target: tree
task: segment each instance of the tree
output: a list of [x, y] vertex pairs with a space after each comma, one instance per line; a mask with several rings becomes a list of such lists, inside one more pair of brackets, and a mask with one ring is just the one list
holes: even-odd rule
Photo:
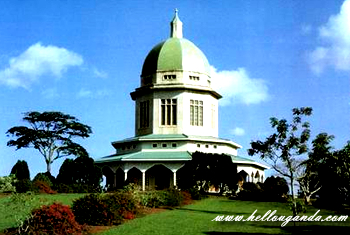
[[331, 153], [332, 147], [329, 145], [334, 138], [335, 137], [326, 133], [320, 133], [312, 142], [312, 149], [308, 155], [308, 159], [302, 163], [304, 166], [303, 173], [299, 176], [298, 181], [303, 193], [304, 193], [305, 203], [311, 205], [311, 196], [318, 192], [322, 187], [322, 181], [320, 175], [320, 171], [322, 171], [322, 167], [325, 166], [326, 161], [331, 158], [332, 152]]
[[95, 164], [93, 159], [89, 157], [85, 156], [81, 156], [75, 159], [65, 159], [59, 171], [57, 178], [57, 182], [68, 185], [74, 185], [72, 184], [81, 185], [85, 185], [90, 186], [94, 188], [98, 188], [102, 180], [102, 170]]
[[187, 189], [192, 188], [199, 185], [201, 190], [208, 190], [211, 184], [219, 187], [221, 193], [223, 192], [223, 188], [226, 184], [231, 189], [237, 185], [237, 181], [235, 181], [237, 176], [236, 174], [237, 170], [236, 166], [232, 161], [231, 157], [227, 155], [211, 154], [199, 152], [192, 153], [192, 160], [187, 162], [181, 170], [180, 176], [178, 184], [180, 188]]
[[258, 155], [264, 160], [270, 163], [273, 169], [278, 172], [281, 176], [286, 177], [289, 181], [291, 190], [293, 207], [293, 215], [297, 215], [297, 205], [295, 199], [294, 185], [297, 180], [299, 171], [302, 166], [302, 157], [308, 150], [308, 141], [310, 137], [310, 123], [301, 119], [312, 114], [312, 108], [308, 107], [303, 107], [301, 108], [295, 108], [292, 110], [293, 114], [293, 119], [290, 123], [285, 119], [278, 120], [278, 119], [274, 117], [270, 118], [270, 123], [272, 128], [275, 128], [275, 133], [267, 137], [265, 141], [251, 141], [251, 147], [248, 151], [249, 156]]
[[331, 202], [333, 206], [340, 206], [343, 204], [350, 204], [350, 140], [342, 149], [335, 151], [324, 161], [319, 170], [319, 173], [322, 184], [322, 188], [320, 192], [320, 199], [328, 204]]
[[279, 176], [276, 177], [272, 176], [267, 178], [266, 179], [263, 185], [263, 188], [265, 192], [266, 196], [266, 198], [270, 198], [268, 199], [273, 200], [279, 201], [286, 196], [289, 190], [289, 188], [286, 180], [284, 179], [286, 178], [278, 177]]
[[7, 136], [15, 138], [7, 142], [7, 145], [16, 147], [16, 150], [23, 148], [33, 148], [39, 151], [44, 158], [47, 166], [47, 172], [50, 173], [52, 163], [57, 159], [71, 155], [78, 156], [87, 156], [86, 150], [80, 145], [72, 141], [72, 139], [78, 137], [87, 138], [92, 132], [90, 127], [79, 122], [79, 120], [72, 116], [59, 112], [29, 112], [24, 114], [24, 121], [29, 124], [29, 127], [25, 126], [19, 126], [13, 127], [7, 131]]
[[18, 160], [16, 164], [13, 167], [10, 174], [11, 174], [15, 175], [17, 180], [29, 180], [30, 178], [30, 174], [27, 162], [23, 160], [24, 161]]
[[75, 173], [76, 165], [74, 164], [74, 160], [72, 159], [66, 158], [68, 159], [65, 159], [59, 170], [59, 174], [57, 176], [57, 183], [60, 184], [64, 184], [69, 185], [74, 184]]

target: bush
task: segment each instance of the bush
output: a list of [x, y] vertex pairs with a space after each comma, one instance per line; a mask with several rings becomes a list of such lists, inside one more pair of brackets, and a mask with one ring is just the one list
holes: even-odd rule
[[163, 199], [160, 194], [160, 193], [156, 191], [152, 191], [150, 192], [145, 192], [139, 195], [140, 199], [139, 197], [140, 203], [141, 205], [147, 207], [154, 208], [162, 206], [164, 204]]
[[155, 191], [147, 192], [140, 194], [139, 199], [142, 206], [150, 207], [152, 208], [164, 206], [171, 206], [169, 207], [176, 206], [180, 206], [184, 199], [184, 197], [181, 191], [173, 189], [166, 189], [168, 190], [159, 191]]
[[16, 192], [16, 190], [15, 186], [16, 180], [14, 175], [12, 175], [8, 176], [0, 177], [0, 193], [7, 193]]
[[164, 192], [164, 206], [178, 206], [182, 203], [183, 199], [183, 194], [182, 196], [181, 191], [174, 189], [168, 189], [162, 192]]
[[[47, 185], [51, 187], [53, 186], [53, 183], [51, 177], [47, 175], [49, 174], [46, 173], [39, 173], [34, 177], [33, 182], [36, 183], [34, 182], [39, 181], [46, 182]], [[52, 177], [54, 178], [53, 175]]]
[[60, 184], [62, 183], [58, 184], [55, 186], [55, 190], [59, 193], [75, 193], [74, 189], [71, 185], [65, 184]]
[[118, 224], [122, 222], [122, 219], [132, 219], [136, 213], [138, 208], [138, 203], [134, 196], [130, 193], [121, 192], [117, 192], [115, 193], [106, 195], [103, 200], [108, 206], [112, 211], [114, 215], [114, 219], [113, 223]]
[[284, 178], [271, 176], [272, 177], [269, 177], [265, 180], [264, 185], [265, 197], [271, 201], [286, 201], [287, 197], [287, 194], [289, 190], [288, 184], [286, 180]]
[[82, 227], [76, 222], [75, 217], [68, 205], [67, 206], [55, 203], [49, 206], [43, 206], [39, 209], [33, 210], [30, 216], [17, 230], [17, 234], [30, 234], [35, 235], [50, 234], [60, 235], [82, 233]]
[[238, 194], [238, 199], [244, 200], [259, 201], [266, 201], [270, 202], [272, 201], [285, 202], [287, 201], [287, 197], [286, 195], [289, 189], [287, 183], [284, 178], [278, 177], [273, 177], [273, 176], [266, 179], [265, 183], [260, 183], [245, 182], [243, 185], [243, 190], [241, 190]]
[[119, 192], [114, 193], [102, 195], [96, 194], [91, 194], [84, 197], [78, 199], [73, 202], [73, 206], [72, 208], [78, 222], [82, 224], [95, 225], [108, 225], [119, 224], [125, 219], [130, 219], [134, 218], [138, 208], [138, 202], [135, 198], [131, 193]]
[[264, 196], [263, 191], [260, 186], [254, 183], [250, 182], [245, 182], [243, 185], [243, 190], [240, 191], [237, 196], [238, 196], [239, 199], [243, 200], [260, 201], [264, 201]]
[[84, 184], [64, 184], [60, 183], [55, 186], [55, 190], [59, 192], [60, 193], [99, 193], [102, 191], [102, 187], [101, 186], [97, 186]]
[[195, 200], [200, 200], [206, 197], [205, 196], [205, 195], [202, 194], [200, 190], [197, 189], [199, 188], [193, 188], [195, 187], [191, 188], [190, 188], [186, 190], [184, 190], [190, 194], [192, 199]]
[[49, 194], [56, 194], [57, 192], [51, 189], [51, 188], [47, 182], [39, 180], [38, 180], [34, 182], [33, 185], [34, 190], [40, 193]]
[[34, 191], [35, 189], [33, 183], [28, 179], [21, 179], [23, 180], [19, 180], [14, 184], [16, 188], [16, 192], [19, 193], [25, 193], [30, 191]]
[[113, 224], [114, 220], [114, 214], [111, 209], [106, 203], [103, 199], [103, 197], [97, 194], [91, 194], [86, 196], [85, 196], [74, 201], [73, 204], [72, 209], [77, 221], [81, 224], [96, 225], [109, 225]]

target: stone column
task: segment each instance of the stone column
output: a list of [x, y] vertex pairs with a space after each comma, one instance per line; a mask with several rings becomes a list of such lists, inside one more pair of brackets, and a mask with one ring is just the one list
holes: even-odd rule
[[177, 170], [173, 171], [173, 185], [175, 189], [177, 185], [176, 176], [176, 171]]
[[144, 171], [146, 170], [142, 171], [142, 191], [145, 191], [145, 183], [146, 179], [145, 174], [146, 171]]
[[129, 171], [125, 170], [124, 171], [125, 174], [124, 181], [127, 181], [127, 172]]
[[114, 178], [113, 183], [113, 187], [114, 189], [117, 185], [117, 174], [115, 173], [113, 174]]

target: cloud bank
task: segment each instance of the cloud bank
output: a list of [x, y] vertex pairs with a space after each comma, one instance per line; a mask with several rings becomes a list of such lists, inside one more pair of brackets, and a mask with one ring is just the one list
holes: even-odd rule
[[10, 59], [8, 67], [0, 71], [0, 82], [11, 87], [22, 87], [28, 89], [32, 83], [37, 82], [42, 76], [52, 76], [58, 78], [71, 67], [75, 66], [79, 66], [83, 64], [83, 58], [78, 54], [69, 50], [51, 45], [45, 46], [41, 45], [41, 43], [36, 43], [28, 48], [28, 49], [18, 56]]
[[319, 36], [323, 44], [315, 48], [309, 55], [309, 59], [310, 67], [313, 72], [318, 75], [322, 73], [327, 67], [332, 68], [339, 71], [350, 71], [350, 0], [346, 0], [342, 5], [339, 13], [330, 17], [327, 23], [319, 28]]
[[268, 92], [268, 87], [265, 81], [261, 79], [251, 78], [247, 72], [244, 68], [239, 68], [238, 70], [234, 70], [226, 71], [227, 70], [219, 71], [215, 67], [211, 67], [211, 73], [213, 89], [219, 92], [223, 97], [220, 101], [220, 105], [224, 106], [229, 105], [233, 103], [242, 103], [247, 105], [254, 104], [258, 104], [262, 102], [267, 101], [269, 97]]

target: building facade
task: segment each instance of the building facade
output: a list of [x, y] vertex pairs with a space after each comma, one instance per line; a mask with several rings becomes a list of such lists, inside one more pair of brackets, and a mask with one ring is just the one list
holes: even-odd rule
[[140, 86], [131, 93], [131, 97], [135, 104], [135, 137], [113, 142], [111, 143], [116, 150], [115, 154], [96, 160], [97, 164], [103, 167], [103, 171], [109, 186], [116, 187], [124, 185], [125, 181], [134, 182], [140, 185], [143, 190], [150, 189], [160, 189], [177, 186], [177, 177], [185, 163], [191, 159], [191, 154], [197, 151], [207, 153], [223, 154], [230, 155], [244, 181], [255, 182], [260, 182], [264, 181], [266, 166], [249, 159], [242, 158], [237, 156], [237, 151], [241, 146], [229, 140], [218, 138], [218, 131], [218, 101], [222, 96], [212, 89], [211, 83], [210, 68], [207, 58], [200, 49], [182, 36], [182, 24], [176, 10], [174, 19], [170, 22], [170, 38], [156, 45], [147, 55], [142, 68]]

